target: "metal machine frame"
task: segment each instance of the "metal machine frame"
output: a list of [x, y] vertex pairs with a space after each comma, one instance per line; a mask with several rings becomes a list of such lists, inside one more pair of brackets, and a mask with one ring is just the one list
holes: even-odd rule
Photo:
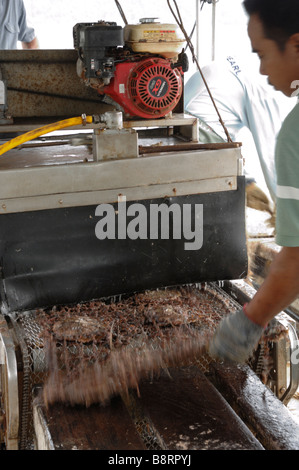
[[[22, 419], [28, 405], [21, 400], [21, 391], [29, 385], [22, 383], [23, 368], [29, 366], [26, 348], [18, 331], [17, 314], [51, 305], [76, 302], [127, 293], [137, 290], [197, 282], [228, 282], [246, 277], [248, 267], [245, 219], [245, 178], [243, 174], [243, 160], [239, 143], [207, 146], [198, 145], [197, 119], [176, 113], [162, 120], [142, 121], [124, 121], [122, 129], [112, 130], [102, 123], [72, 129], [94, 132], [94, 154], [85, 161], [75, 159], [59, 164], [52, 162], [44, 164], [42, 157], [37, 160], [32, 159], [25, 167], [7, 161], [7, 166], [0, 167], [0, 290], [1, 296], [0, 337], [1, 391], [1, 443], [8, 449], [19, 449]], [[76, 57], [75, 51], [46, 51], [24, 52], [7, 53], [0, 52], [1, 67], [7, 88], [7, 107], [3, 109], [2, 132], [26, 131], [33, 128], [52, 117], [53, 109], [56, 118], [66, 112], [72, 114], [109, 112], [111, 107], [95, 101], [91, 90], [83, 90], [79, 81], [71, 80]], [[117, 212], [117, 205], [125, 196], [127, 204], [142, 203], [147, 208], [152, 204], [202, 205], [208, 209], [204, 214], [204, 245], [197, 253], [184, 251], [183, 240], [106, 240], [95, 240], [96, 208], [101, 204], [111, 204]], [[292, 369], [291, 382], [288, 387], [284, 377], [276, 377], [278, 391], [287, 388], [280, 398], [286, 403], [298, 384], [298, 372]], [[27, 76], [28, 89], [24, 90], [17, 84], [21, 74]], [[277, 359], [285, 365], [285, 352], [278, 352]], [[173, 138], [179, 140], [168, 145], [160, 145], [160, 138], [167, 142]], [[291, 327], [291, 348], [296, 339]], [[45, 106], [41, 108], [38, 104], [42, 95]], [[14, 117], [13, 123], [8, 123], [10, 111]], [[238, 300], [241, 304], [242, 296], [238, 290]], [[152, 140], [155, 133], [158, 140]], [[38, 75], [38, 84], [34, 79]]]

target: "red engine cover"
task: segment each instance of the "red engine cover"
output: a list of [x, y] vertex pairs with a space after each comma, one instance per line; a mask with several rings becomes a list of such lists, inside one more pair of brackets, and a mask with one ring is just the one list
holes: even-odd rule
[[124, 108], [125, 112], [132, 116], [136, 116], [148, 119], [163, 117], [173, 110], [177, 104], [182, 94], [183, 85], [182, 76], [183, 72], [177, 68], [172, 69], [171, 64], [166, 60], [159, 58], [150, 58], [137, 62], [126, 62], [117, 64], [115, 75], [110, 84], [103, 89], [103, 92], [109, 96]]

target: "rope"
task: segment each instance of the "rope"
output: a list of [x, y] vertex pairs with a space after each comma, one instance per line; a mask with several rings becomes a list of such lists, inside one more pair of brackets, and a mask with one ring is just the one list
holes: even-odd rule
[[233, 142], [219, 112], [208, 85], [197, 59], [194, 51], [194, 47], [190, 38], [185, 30], [181, 16], [176, 0], [173, 0], [176, 9], [176, 13], [170, 4], [170, 0], [167, 0], [168, 5], [178, 25], [181, 29], [184, 35], [191, 52], [194, 63], [195, 62], [198, 69], [200, 73], [207, 90], [212, 102], [218, 116], [220, 122], [223, 128], [227, 138], [227, 142]]

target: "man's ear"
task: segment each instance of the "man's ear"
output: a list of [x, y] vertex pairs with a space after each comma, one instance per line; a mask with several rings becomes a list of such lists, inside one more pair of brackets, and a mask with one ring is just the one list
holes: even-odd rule
[[297, 56], [299, 60], [299, 32], [294, 34], [290, 37], [288, 43], [289, 41], [290, 46], [294, 48], [294, 52]]

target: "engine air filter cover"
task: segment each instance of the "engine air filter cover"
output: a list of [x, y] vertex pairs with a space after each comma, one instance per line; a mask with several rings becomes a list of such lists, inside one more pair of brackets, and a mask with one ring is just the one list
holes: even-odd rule
[[180, 53], [184, 46], [185, 38], [179, 26], [175, 24], [164, 24], [156, 21], [152, 18], [145, 18], [140, 20], [140, 24], [132, 25], [126, 25], [124, 28], [124, 39], [127, 46], [133, 51], [139, 53], [149, 53], [161, 55], [166, 58], [174, 58]]

